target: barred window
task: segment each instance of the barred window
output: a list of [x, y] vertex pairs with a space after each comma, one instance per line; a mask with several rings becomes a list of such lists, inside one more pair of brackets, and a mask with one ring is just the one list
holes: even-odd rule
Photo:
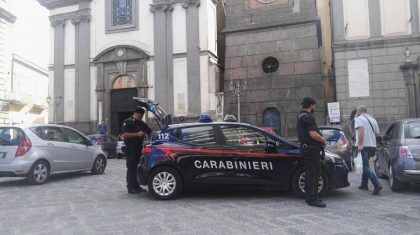
[[113, 11], [113, 23], [112, 21], [113, 26], [116, 26], [130, 24], [133, 22], [133, 4], [132, 0], [113, 0], [113, 7], [112, 5]]

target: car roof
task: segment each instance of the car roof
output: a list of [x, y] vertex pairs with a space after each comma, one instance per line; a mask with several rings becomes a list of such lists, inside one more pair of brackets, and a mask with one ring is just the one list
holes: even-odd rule
[[320, 126], [319, 129], [331, 129], [343, 131], [343, 128], [339, 126]]
[[171, 125], [166, 129], [172, 129], [184, 127], [201, 126], [218, 125], [238, 125], [247, 126], [251, 126], [251, 125], [246, 123], [230, 122], [214, 122], [206, 123], [194, 122], [192, 123], [187, 123], [175, 124]]

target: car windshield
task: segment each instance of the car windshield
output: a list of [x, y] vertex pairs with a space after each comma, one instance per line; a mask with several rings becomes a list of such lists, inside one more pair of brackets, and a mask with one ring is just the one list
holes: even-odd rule
[[405, 127], [405, 139], [420, 139], [420, 121], [414, 121], [416, 122], [411, 122], [406, 124]]
[[336, 129], [321, 129], [321, 133], [324, 138], [328, 141], [333, 141], [337, 142], [341, 137], [342, 134], [340, 130]]

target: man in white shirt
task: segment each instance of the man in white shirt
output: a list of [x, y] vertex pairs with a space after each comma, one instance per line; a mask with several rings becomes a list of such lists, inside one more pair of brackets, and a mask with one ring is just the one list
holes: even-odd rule
[[381, 185], [376, 175], [372, 170], [369, 165], [369, 159], [375, 155], [376, 146], [376, 137], [379, 133], [379, 129], [377, 121], [371, 116], [367, 112], [367, 108], [364, 106], [358, 106], [355, 121], [355, 128], [356, 144], [358, 151], [362, 153], [363, 167], [363, 172], [361, 184], [358, 189], [364, 190], [368, 190], [368, 179], [370, 179], [374, 187], [373, 195], [379, 195], [379, 191], [381, 191], [383, 187]]

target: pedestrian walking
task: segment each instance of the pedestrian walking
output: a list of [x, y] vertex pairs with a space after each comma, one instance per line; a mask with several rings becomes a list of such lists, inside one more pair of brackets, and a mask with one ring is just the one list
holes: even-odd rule
[[370, 180], [374, 187], [373, 195], [379, 195], [379, 193], [383, 188], [380, 183], [376, 175], [372, 170], [369, 165], [369, 159], [375, 155], [377, 144], [376, 137], [379, 133], [379, 127], [377, 122], [371, 115], [367, 114], [367, 108], [364, 106], [360, 106], [357, 108], [356, 117], [354, 123], [356, 141], [355, 146], [357, 146], [359, 152], [361, 152], [363, 164], [363, 171], [361, 183], [359, 187], [360, 190], [368, 190], [368, 180]]
[[326, 141], [322, 136], [318, 128], [315, 117], [313, 115], [315, 108], [316, 101], [311, 98], [307, 97], [302, 100], [302, 109], [297, 119], [297, 133], [300, 143], [301, 151], [304, 157], [305, 169], [305, 192], [306, 202], [309, 206], [320, 207], [326, 207], [326, 205], [319, 197], [318, 187], [320, 176], [321, 178], [321, 161], [323, 157], [323, 151], [326, 145]]
[[134, 111], [132, 116], [124, 121], [121, 129], [122, 135], [123, 140], [126, 147], [127, 155], [126, 159], [127, 175], [126, 175], [128, 194], [138, 194], [144, 191], [139, 185], [137, 179], [137, 167], [139, 163], [142, 151], [143, 144], [144, 138], [146, 134], [150, 136], [157, 136], [157, 132], [151, 130], [147, 124], [142, 121], [145, 111], [143, 108], [139, 107]]
[[107, 127], [104, 121], [102, 120], [98, 127], [98, 130], [99, 134], [106, 134], [107, 132]]

